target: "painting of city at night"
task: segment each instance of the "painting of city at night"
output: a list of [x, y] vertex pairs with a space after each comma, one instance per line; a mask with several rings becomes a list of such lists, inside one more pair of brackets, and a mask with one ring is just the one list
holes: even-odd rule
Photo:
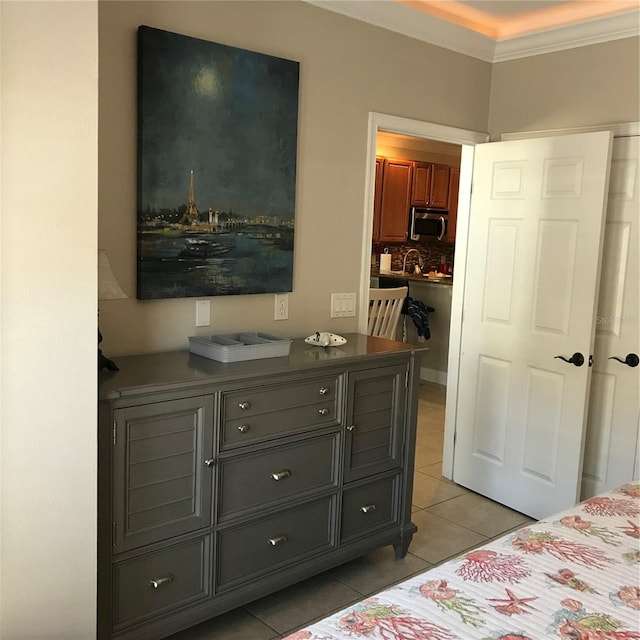
[[292, 292], [294, 236], [299, 64], [293, 61], [143, 26], [138, 28], [138, 178], [137, 201], [137, 298], [155, 299]]

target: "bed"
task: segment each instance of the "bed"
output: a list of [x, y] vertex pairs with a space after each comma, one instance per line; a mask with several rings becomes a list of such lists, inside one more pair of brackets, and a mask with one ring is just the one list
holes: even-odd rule
[[574, 640], [640, 640], [640, 483], [634, 482], [585, 501], [561, 513], [527, 526], [365, 599], [288, 636], [285, 640], [351, 640], [358, 638], [369, 640], [538, 640], [558, 638]]

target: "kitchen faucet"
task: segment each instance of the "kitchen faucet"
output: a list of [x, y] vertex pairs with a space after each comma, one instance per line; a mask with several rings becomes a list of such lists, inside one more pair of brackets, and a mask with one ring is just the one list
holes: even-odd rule
[[406, 273], [406, 263], [408, 255], [413, 252], [416, 252], [418, 256], [418, 265], [421, 273], [423, 266], [424, 266], [422, 258], [418, 250], [414, 248], [408, 250], [405, 254], [403, 262], [403, 267], [402, 271]]

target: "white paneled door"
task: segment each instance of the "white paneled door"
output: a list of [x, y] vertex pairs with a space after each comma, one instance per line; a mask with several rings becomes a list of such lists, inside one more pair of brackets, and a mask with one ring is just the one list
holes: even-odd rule
[[475, 154], [463, 315], [453, 478], [455, 482], [537, 519], [574, 504], [579, 497], [590, 370], [588, 363], [593, 344], [596, 304], [612, 137], [610, 132], [592, 133], [477, 145]]
[[601, 283], [596, 324], [596, 337], [587, 426], [581, 497], [585, 499], [634, 479], [634, 464], [638, 455], [640, 400], [640, 368], [638, 361], [640, 336], [639, 317], [639, 254], [640, 178], [639, 173], [640, 137], [617, 137], [613, 144], [610, 185], [605, 230]]

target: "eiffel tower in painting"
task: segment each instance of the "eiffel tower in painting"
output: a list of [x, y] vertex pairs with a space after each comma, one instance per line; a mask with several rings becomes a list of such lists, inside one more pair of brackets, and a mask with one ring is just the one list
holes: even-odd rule
[[199, 212], [195, 203], [194, 186], [194, 173], [191, 169], [188, 203], [186, 210], [180, 221], [180, 224], [187, 225], [195, 225], [199, 223]]

